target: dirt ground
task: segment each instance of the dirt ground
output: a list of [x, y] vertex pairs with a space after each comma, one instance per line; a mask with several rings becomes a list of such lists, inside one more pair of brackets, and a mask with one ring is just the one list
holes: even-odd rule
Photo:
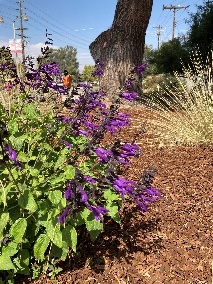
[[[136, 205], [129, 200], [125, 201], [120, 212], [122, 226], [110, 220], [106, 220], [104, 230], [94, 243], [82, 236], [79, 241], [78, 252], [78, 257], [72, 257], [61, 264], [64, 270], [53, 281], [45, 275], [36, 281], [20, 280], [16, 283], [34, 284], [67, 283], [82, 284], [86, 283], [91, 284], [95, 283], [106, 284], [158, 284], [179, 283], [208, 284], [212, 283], [213, 247], [213, 196], [212, 192], [213, 184], [213, 147], [209, 146], [179, 147], [164, 147], [149, 132], [141, 136], [138, 141], [143, 152], [142, 156], [133, 162], [131, 167], [127, 171], [127, 176], [136, 179], [141, 171], [149, 165], [157, 167], [158, 173], [153, 185], [162, 191], [162, 198], [153, 203], [145, 213], [141, 213]], [[124, 140], [133, 136], [146, 115], [140, 108], [132, 108], [125, 111], [132, 113], [133, 119], [132, 127], [124, 133]]]

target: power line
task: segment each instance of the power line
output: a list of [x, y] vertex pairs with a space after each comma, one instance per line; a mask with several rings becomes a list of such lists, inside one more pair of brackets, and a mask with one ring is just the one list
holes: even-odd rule
[[181, 5], [176, 6], [170, 5], [172, 6], [164, 6], [163, 4], [163, 10], [166, 9], [173, 10], [174, 16], [173, 20], [172, 33], [172, 40], [174, 40], [174, 32], [176, 24], [176, 10], [183, 9], [187, 10], [186, 9], [191, 5], [185, 6], [179, 6]]
[[[33, 3], [28, 2], [29, 4], [44, 14], [53, 20], [66, 28], [68, 28], [70, 30], [75, 31], [78, 29], [70, 29], [71, 28], [67, 26], [62, 23], [56, 19], [51, 16], [47, 13], [43, 11], [39, 8], [32, 4]], [[91, 38], [84, 35], [82, 35], [86, 38], [91, 39]], [[74, 37], [76, 37], [75, 35]], [[81, 39], [80, 37], [79, 39]], [[46, 22], [46, 19], [45, 20]]]
[[[38, 17], [44, 21], [45, 23], [49, 24], [55, 28], [56, 28], [62, 31], [62, 32], [66, 32], [65, 31], [60, 28], [47, 20], [47, 19], [42, 18], [42, 17], [31, 10], [30, 9], [26, 9], [28, 10], [34, 15], [37, 17]], [[71, 35], [73, 37], [81, 40], [82, 41], [87, 42], [91, 42], [89, 41], [74, 35], [70, 33], [67, 32], [65, 33]]]
[[[77, 39], [86, 43], [89, 43], [92, 42], [84, 38], [80, 37], [77, 36], [60, 28], [58, 25], [56, 25], [49, 21], [45, 18], [45, 19], [40, 15], [39, 15], [33, 11], [31, 9], [27, 8], [28, 13], [30, 17], [30, 19], [33, 19], [33, 16], [32, 18], [31, 14], [34, 15], [37, 19], [40, 18], [44, 23], [45, 21], [45, 26], [47, 26], [46, 23], [47, 23], [51, 26], [59, 30], [65, 34]], [[59, 23], [64, 26], [66, 25], [64, 25], [57, 20], [52, 17], [34, 5], [33, 5], [28, 1], [27, 3], [34, 7], [55, 21]], [[72, 39], [72, 41], [73, 41], [82, 45], [88, 46], [88, 44], [87, 45], [80, 42]], [[44, 25], [44, 24], [38, 21], [34, 18], [34, 21], [40, 24], [40, 25]], [[60, 32], [56, 32], [53, 28], [51, 29], [54, 33], [55, 32], [62, 36], [64, 36], [59, 33]], [[11, 2], [13, 1], [9, 0], [7, 1]], [[9, 8], [7, 5], [6, 8]], [[83, 36], [87, 38], [89, 37]], [[64, 37], [68, 38], [67, 36]], [[47, 28], [50, 29], [49, 27]]]
[[160, 43], [161, 37], [160, 39], [161, 33], [162, 32], [164, 31], [160, 29], [163, 27], [160, 25], [157, 26], [153, 26], [153, 28], [157, 28], [158, 30], [157, 29], [156, 34], [158, 37], [158, 51], [160, 47]]
[[[70, 42], [62, 40], [61, 38], [58, 38], [54, 36], [54, 39], [56, 39], [60, 41], [61, 42], [63, 42], [69, 45], [70, 45]], [[27, 24], [30, 26], [31, 26], [37, 30], [43, 32], [44, 34], [44, 30], [42, 30], [36, 27], [30, 23]], [[71, 45], [75, 48], [79, 48], [81, 49], [88, 50], [86, 48], [79, 46], [73, 45], [73, 44]], [[68, 38], [67, 39], [71, 40], [73, 39], [69, 39], [70, 38], [64, 36], [60, 34], [58, 35], [60, 35], [64, 38]], [[49, 29], [47, 26], [48, 30], [49, 30]]]

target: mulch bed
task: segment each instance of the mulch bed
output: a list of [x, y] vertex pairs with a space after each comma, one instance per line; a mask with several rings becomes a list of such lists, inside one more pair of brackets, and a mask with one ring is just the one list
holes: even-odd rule
[[[102, 233], [94, 243], [84, 236], [79, 242], [78, 251], [78, 257], [72, 257], [62, 264], [64, 270], [53, 280], [49, 279], [46, 275], [35, 281], [21, 280], [15, 283], [35, 284], [52, 283], [73, 283], [128, 284], [145, 283], [143, 284], [179, 283], [208, 284], [212, 283], [213, 239], [212, 231], [213, 227], [213, 196], [212, 192], [213, 180], [213, 146], [175, 147], [163, 147], [159, 141], [149, 133], [142, 135], [138, 141], [143, 152], [142, 156], [134, 161], [126, 173], [128, 177], [137, 179], [138, 175], [149, 165], [155, 166], [158, 170], [157, 176], [154, 182], [154, 186], [162, 191], [162, 198], [153, 203], [145, 213], [141, 213], [136, 204], [129, 200], [125, 201], [120, 212], [122, 222], [121, 226], [111, 220], [107, 220]], [[125, 131], [124, 138], [132, 138], [138, 128], [138, 121], [143, 121], [146, 112], [139, 108], [131, 108], [125, 111], [133, 115], [133, 127]]]

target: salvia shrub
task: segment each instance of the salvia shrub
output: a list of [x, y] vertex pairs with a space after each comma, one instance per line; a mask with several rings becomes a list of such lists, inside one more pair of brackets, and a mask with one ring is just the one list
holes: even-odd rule
[[[0, 250], [0, 274], [3, 279], [10, 279], [11, 284], [16, 274], [30, 275], [36, 277], [44, 272], [53, 277], [61, 270], [55, 264], [56, 259], [65, 260], [70, 251], [76, 252], [78, 235], [82, 227], [86, 227], [93, 242], [103, 230], [104, 216], [108, 216], [120, 224], [119, 210], [125, 198], [132, 198], [142, 211], [146, 211], [148, 205], [160, 196], [160, 192], [151, 186], [155, 173], [155, 168], [143, 172], [137, 181], [129, 180], [122, 175], [122, 169], [128, 166], [132, 157], [139, 157], [141, 152], [136, 143], [137, 134], [133, 141], [123, 143], [118, 137], [119, 132], [130, 124], [130, 115], [123, 113], [118, 110], [123, 99], [131, 101], [136, 97], [136, 93], [131, 90], [131, 82], [134, 78], [134, 73], [144, 70], [143, 66], [134, 69], [127, 79], [126, 85], [119, 93], [109, 108], [103, 103], [105, 95], [102, 91], [93, 92], [84, 84], [84, 94], [74, 101], [69, 107], [69, 115], [58, 114], [52, 110], [48, 112], [41, 112], [37, 107], [37, 101], [36, 97], [29, 98], [29, 92], [33, 89], [37, 94], [41, 94], [41, 90], [50, 89], [63, 93], [64, 89], [53, 81], [54, 76], [60, 76], [61, 72], [56, 64], [43, 64], [39, 61], [39, 68], [35, 69], [30, 58], [23, 63], [25, 72], [24, 80], [17, 77], [10, 86], [11, 90], [19, 88], [19, 100], [15, 100], [10, 106], [9, 111], [0, 103]], [[16, 68], [5, 60], [1, 65], [1, 74], [5, 73], [8, 68]], [[102, 76], [103, 62], [96, 61], [97, 70], [96, 75]], [[106, 132], [115, 137], [110, 143], [104, 140]]]

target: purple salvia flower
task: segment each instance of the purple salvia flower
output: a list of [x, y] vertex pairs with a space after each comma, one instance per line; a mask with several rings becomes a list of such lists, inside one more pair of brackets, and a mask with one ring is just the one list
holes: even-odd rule
[[90, 205], [92, 206], [87, 206], [88, 209], [93, 213], [96, 220], [99, 221], [97, 220], [102, 220], [103, 216], [101, 215], [107, 214], [105, 213], [109, 212], [109, 210], [105, 208], [100, 206], [96, 206], [96, 208], [94, 204]]
[[122, 117], [124, 119], [129, 120], [127, 119], [131, 117], [131, 114], [129, 114], [118, 112], [118, 116]]
[[71, 200], [73, 196], [72, 185], [70, 182], [64, 194], [64, 196], [67, 200]]
[[144, 190], [146, 194], [151, 195], [152, 198], [156, 196], [159, 197], [161, 197], [161, 195], [160, 191], [152, 187], [147, 187], [149, 188], [145, 188]]
[[110, 157], [108, 156], [113, 155], [113, 152], [109, 150], [107, 150], [103, 148], [98, 147], [98, 148], [95, 149], [95, 152], [100, 159], [100, 162], [106, 162], [108, 161]]
[[58, 116], [57, 119], [58, 119], [62, 122], [67, 123], [69, 124], [71, 119], [72, 118], [70, 118], [63, 116]]
[[135, 201], [138, 205], [141, 211], [146, 211], [147, 209], [147, 207], [141, 202], [136, 198]]
[[96, 66], [99, 66], [101, 69], [104, 65], [104, 62], [103, 62], [98, 59], [95, 61]]
[[138, 197], [142, 200], [145, 206], [146, 206], [150, 205], [148, 204], [156, 200], [156, 197], [154, 197], [154, 200], [152, 197], [148, 197], [141, 193], [138, 193], [137, 196]]
[[71, 208], [67, 207], [60, 216], [59, 216], [57, 221], [60, 223], [65, 223], [66, 217], [68, 214], [70, 210], [70, 209]]
[[126, 151], [138, 151], [141, 149], [135, 144], [124, 144], [126, 145], [122, 145], [122, 149]]
[[9, 156], [10, 160], [15, 161], [17, 160], [17, 155], [15, 151], [7, 144], [5, 142], [5, 147], [9, 154]]
[[62, 140], [61, 139], [62, 144], [63, 144], [68, 147], [69, 151], [73, 146], [71, 144], [66, 141]]
[[99, 126], [88, 121], [84, 121], [84, 123], [88, 128], [89, 129], [95, 131], [99, 128]]
[[5, 149], [7, 150], [9, 155], [9, 159], [14, 162], [14, 166], [15, 165], [20, 169], [18, 170], [22, 170], [22, 164], [18, 161], [16, 152], [7, 144], [5, 142], [4, 146], [5, 144]]
[[137, 74], [142, 75], [146, 68], [148, 64], [146, 62], [141, 65], [136, 67], [135, 69], [136, 73], [139, 73]]
[[103, 68], [104, 64], [104, 62], [99, 61], [98, 64], [100, 67], [101, 68]]
[[85, 203], [86, 202], [88, 201], [88, 195], [87, 194], [83, 189], [82, 187], [79, 183], [78, 188], [81, 194], [81, 201]]
[[131, 83], [132, 83], [130, 79], [128, 79], [125, 83], [127, 88], [130, 88], [131, 87]]
[[48, 274], [52, 272], [52, 270], [49, 266], [46, 271], [46, 274]]
[[119, 130], [120, 130], [126, 126], [127, 125], [129, 125], [129, 120], [124, 118], [124, 120], [121, 116], [121, 118], [115, 118], [111, 120], [105, 125], [104, 124], [104, 128], [108, 130], [109, 132], [110, 130], [111, 136], [114, 132], [115, 133]]
[[83, 87], [84, 91], [85, 90], [89, 87], [87, 86], [89, 85], [80, 83], [76, 86], [79, 87]]
[[20, 91], [24, 92], [25, 91], [25, 87], [21, 82], [20, 87]]
[[114, 135], [112, 134], [117, 132], [117, 129], [108, 125], [103, 126], [106, 128], [104, 129], [107, 129], [110, 133], [112, 135]]
[[130, 101], [134, 100], [137, 96], [137, 93], [133, 92], [125, 92], [121, 94], [121, 97]]
[[99, 70], [95, 70], [94, 73], [95, 76], [101, 77], [103, 73], [103, 70], [97, 69]]
[[89, 176], [86, 176], [85, 174], [84, 179], [90, 184], [92, 184], [96, 182], [97, 180], [96, 179]]
[[78, 131], [78, 135], [85, 135], [87, 137], [90, 133], [89, 132], [82, 129], [79, 129]]
[[132, 180], [127, 180], [121, 177], [119, 177], [113, 181], [113, 188], [117, 190], [120, 194], [122, 199], [124, 199], [124, 195], [127, 194], [131, 196], [132, 196], [133, 192], [133, 187], [136, 186], [135, 182], [131, 181]]

